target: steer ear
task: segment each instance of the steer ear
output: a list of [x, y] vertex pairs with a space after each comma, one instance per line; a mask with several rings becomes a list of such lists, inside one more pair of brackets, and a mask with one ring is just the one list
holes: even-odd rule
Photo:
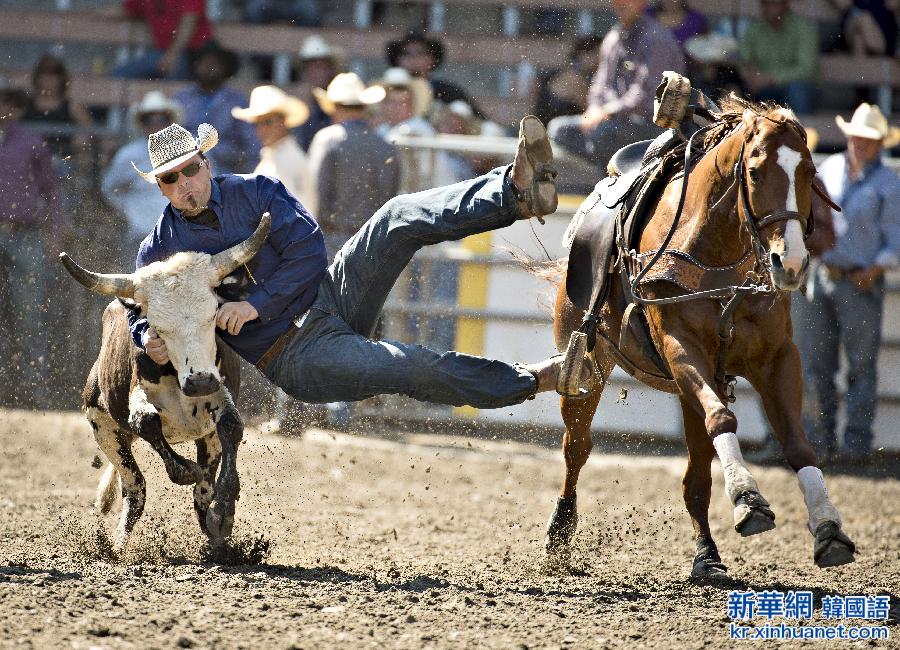
[[63, 252], [59, 256], [61, 262], [72, 277], [89, 290], [102, 295], [112, 295], [124, 298], [129, 298], [133, 297], [135, 290], [134, 280], [132, 274], [102, 274], [89, 271], [81, 267], [70, 258], [67, 253]]
[[256, 254], [262, 246], [270, 230], [271, 218], [270, 213], [265, 211], [254, 233], [248, 238], [242, 242], [213, 256], [211, 261], [214, 272], [219, 282], [238, 267], [250, 261]]

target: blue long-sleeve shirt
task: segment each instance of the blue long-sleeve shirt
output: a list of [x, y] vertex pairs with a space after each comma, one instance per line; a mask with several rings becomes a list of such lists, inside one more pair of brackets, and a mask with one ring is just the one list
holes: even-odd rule
[[846, 152], [829, 157], [819, 168], [819, 174], [830, 196], [842, 207], [842, 212], [832, 212], [836, 241], [835, 246], [821, 255], [824, 263], [846, 269], [866, 268], [875, 265], [889, 268], [897, 266], [900, 261], [900, 179], [895, 171], [884, 165], [880, 158], [875, 160], [864, 169], [859, 179], [851, 180], [847, 171]]
[[[259, 318], [245, 323], [237, 336], [217, 328], [217, 334], [242, 357], [254, 365], [280, 335], [288, 330], [291, 320], [308, 309], [316, 297], [318, 286], [327, 269], [327, 257], [322, 233], [317, 223], [298, 200], [277, 180], [263, 175], [222, 175], [212, 179], [211, 195], [208, 206], [218, 217], [219, 229], [192, 223], [169, 203], [154, 229], [142, 242], [136, 260], [136, 268], [165, 259], [178, 252], [193, 251], [215, 254], [243, 241], [253, 233], [265, 211], [271, 212], [270, 236], [249, 265], [252, 280], [241, 267], [234, 273], [240, 276], [234, 286], [246, 288], [246, 294], [228, 296], [227, 300], [247, 300], [258, 312]], [[139, 347], [144, 348], [144, 334], [148, 328], [147, 320], [132, 310], [128, 315], [132, 338]]]

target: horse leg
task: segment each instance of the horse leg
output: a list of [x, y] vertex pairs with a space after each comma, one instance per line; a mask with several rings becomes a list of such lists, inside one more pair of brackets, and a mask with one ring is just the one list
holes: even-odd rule
[[193, 494], [195, 514], [202, 531], [207, 537], [211, 537], [206, 520], [208, 510], [214, 496], [215, 475], [221, 458], [221, 445], [217, 431], [195, 441], [197, 452], [197, 462], [203, 472], [202, 478], [194, 486]]
[[711, 470], [711, 462], [715, 455], [715, 450], [706, 432], [703, 419], [682, 399], [681, 403], [685, 435], [688, 451], [688, 462], [682, 482], [683, 498], [695, 532], [696, 550], [691, 572], [692, 579], [713, 580], [724, 577], [726, 566], [722, 563], [710, 529], [708, 516], [712, 485]]
[[577, 526], [576, 487], [580, 471], [586, 462], [592, 449], [590, 426], [601, 397], [604, 386], [613, 366], [612, 362], [600, 356], [595, 349], [595, 360], [597, 361], [601, 380], [590, 394], [578, 398], [564, 397], [560, 398], [561, 412], [565, 427], [563, 438], [563, 452], [565, 464], [565, 475], [561, 494], [548, 522], [545, 549], [550, 554], [568, 547]]
[[855, 545], [841, 529], [842, 521], [838, 511], [829, 498], [821, 470], [817, 466], [816, 455], [804, 432], [802, 425], [802, 375], [800, 359], [795, 344], [789, 340], [774, 356], [771, 363], [755, 368], [754, 373], [748, 378], [760, 394], [765, 411], [775, 435], [781, 444], [786, 460], [796, 473], [808, 512], [808, 528], [815, 538], [813, 560], [820, 567], [837, 566], [855, 561]]
[[679, 340], [667, 335], [665, 349], [673, 353], [667, 354], [678, 386], [687, 405], [694, 410], [698, 417], [702, 415], [705, 429], [720, 459], [724, 474], [726, 495], [734, 506], [734, 528], [742, 536], [749, 536], [770, 530], [775, 527], [775, 516], [768, 503], [760, 493], [758, 485], [744, 462], [736, 434], [737, 420], [734, 414], [725, 404], [715, 389], [714, 371], [706, 355], [696, 351], [704, 349], [702, 345], [689, 347]]

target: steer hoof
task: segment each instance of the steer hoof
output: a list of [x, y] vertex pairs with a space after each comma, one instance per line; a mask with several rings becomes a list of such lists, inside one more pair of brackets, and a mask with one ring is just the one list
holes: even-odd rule
[[181, 458], [175, 459], [166, 466], [167, 473], [171, 481], [178, 485], [192, 485], [201, 481], [204, 477], [203, 469], [195, 462], [188, 459]]
[[555, 508], [548, 521], [545, 545], [545, 551], [549, 554], [559, 553], [568, 548], [577, 527], [577, 518], [576, 495], [569, 497], [559, 497]]
[[234, 502], [221, 503], [215, 500], [210, 506], [206, 515], [206, 524], [209, 537], [213, 540], [222, 540], [230, 536], [232, 531], [235, 511], [235, 506]]
[[825, 521], [818, 526], [815, 532], [814, 559], [816, 566], [823, 568], [844, 565], [855, 561], [855, 544], [840, 528], [836, 522], [830, 521]]
[[774, 512], [770, 509], [767, 501], [757, 492], [748, 491], [742, 493], [735, 502], [734, 517], [734, 528], [741, 536], [745, 537], [765, 532], [776, 528]]

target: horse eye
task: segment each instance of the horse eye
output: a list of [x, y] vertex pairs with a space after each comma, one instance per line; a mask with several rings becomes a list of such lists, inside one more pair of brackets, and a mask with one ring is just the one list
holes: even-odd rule
[[761, 176], [759, 170], [756, 168], [749, 168], [749, 177], [752, 183], [759, 183]]

